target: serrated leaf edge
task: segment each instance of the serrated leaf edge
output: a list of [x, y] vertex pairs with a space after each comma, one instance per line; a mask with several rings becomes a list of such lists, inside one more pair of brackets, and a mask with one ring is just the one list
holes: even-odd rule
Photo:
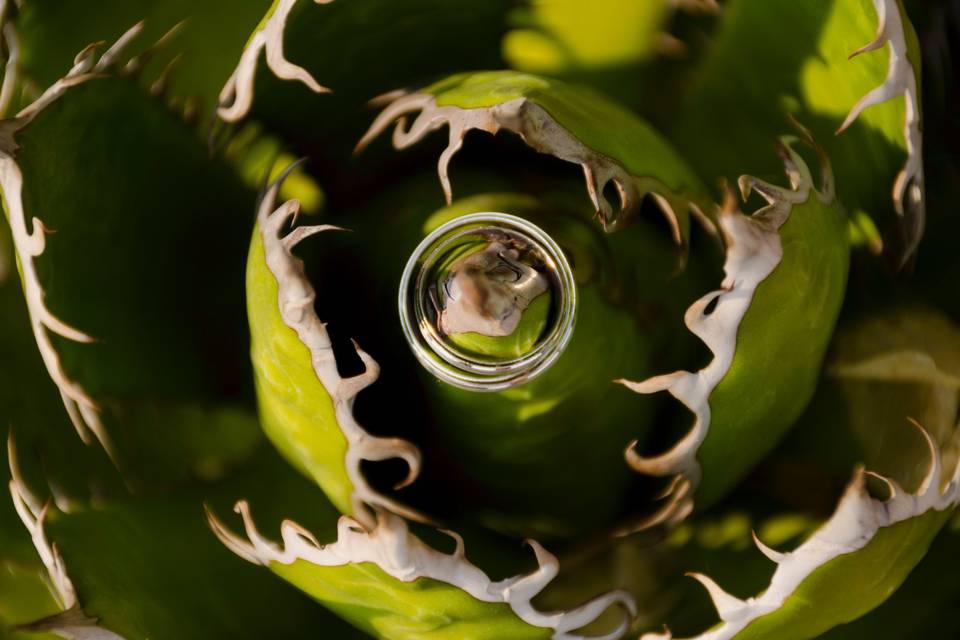
[[[638, 473], [659, 477], [673, 477], [662, 497], [665, 502], [653, 514], [628, 525], [619, 534], [625, 534], [660, 525], [671, 527], [685, 519], [694, 509], [694, 493], [702, 477], [697, 452], [709, 433], [711, 422], [710, 396], [727, 374], [735, 357], [739, 327], [751, 305], [758, 286], [775, 270], [784, 256], [778, 229], [787, 221], [794, 206], [806, 202], [813, 193], [825, 203], [835, 200], [832, 172], [829, 163], [820, 150], [821, 180], [819, 190], [815, 187], [807, 164], [792, 147], [799, 139], [794, 136], [782, 136], [780, 140], [780, 150], [790, 188], [779, 187], [752, 176], [740, 176], [739, 185], [744, 202], [753, 190], [767, 201], [768, 205], [749, 216], [740, 212], [731, 193], [720, 211], [718, 220], [727, 250], [724, 265], [725, 277], [720, 288], [703, 296], [687, 309], [683, 319], [689, 330], [706, 344], [714, 357], [706, 367], [695, 372], [681, 370], [640, 381], [616, 380], [636, 393], [649, 394], [666, 391], [694, 413], [695, 420], [690, 430], [666, 452], [651, 456], [640, 455], [636, 450], [637, 440], [629, 443], [625, 452], [627, 463]], [[805, 140], [813, 145], [805, 131]]]
[[408, 467], [408, 476], [398, 485], [398, 489], [413, 482], [419, 474], [422, 456], [416, 446], [403, 439], [372, 436], [359, 425], [352, 412], [356, 395], [376, 381], [379, 375], [379, 364], [354, 341], [354, 349], [366, 368], [363, 373], [347, 378], [340, 377], [330, 338], [324, 323], [319, 319], [314, 308], [316, 293], [305, 272], [303, 262], [292, 253], [293, 248], [304, 239], [321, 232], [339, 229], [330, 225], [300, 226], [284, 235], [284, 227], [288, 222], [295, 221], [300, 207], [299, 201], [290, 199], [277, 207], [276, 200], [283, 181], [298, 164], [293, 164], [269, 186], [259, 204], [257, 221], [267, 266], [278, 285], [278, 308], [285, 325], [295, 332], [310, 354], [313, 371], [333, 402], [338, 426], [347, 441], [345, 464], [347, 474], [352, 484], [352, 516], [372, 527], [374, 518], [367, 505], [378, 506], [421, 522], [426, 518], [414, 510], [376, 491], [368, 484], [360, 467], [362, 461], [404, 460]]
[[[358, 142], [355, 151], [359, 152], [395, 122], [392, 143], [395, 149], [402, 150], [414, 145], [430, 133], [446, 125], [448, 129], [448, 144], [438, 159], [437, 172], [448, 206], [453, 198], [449, 170], [450, 161], [462, 147], [467, 133], [472, 130], [480, 130], [492, 134], [505, 130], [515, 133], [532, 149], [580, 166], [583, 170], [587, 193], [595, 209], [597, 217], [605, 228], [613, 228], [619, 219], [638, 209], [643, 198], [648, 194], [652, 197], [669, 223], [674, 242], [681, 246], [687, 245], [678, 214], [685, 207], [712, 232], [714, 225], [697, 202], [671, 190], [661, 181], [651, 176], [637, 176], [632, 174], [617, 161], [587, 146], [559, 123], [542, 107], [523, 96], [488, 107], [464, 108], [452, 105], [438, 106], [435, 96], [428, 93], [410, 93], [401, 91], [388, 94], [390, 101]], [[609, 182], [614, 185], [619, 195], [619, 213], [615, 214], [613, 206], [602, 193]], [[407, 116], [418, 112], [417, 117], [407, 127]]]
[[872, 0], [878, 17], [878, 25], [875, 39], [851, 53], [850, 58], [872, 51], [888, 45], [889, 55], [888, 72], [884, 82], [860, 98], [854, 105], [837, 131], [841, 133], [851, 125], [867, 107], [881, 104], [902, 95], [905, 101], [905, 111], [903, 135], [907, 149], [907, 158], [892, 187], [892, 198], [895, 210], [904, 225], [907, 244], [901, 257], [901, 265], [907, 261], [916, 251], [924, 230], [925, 220], [924, 167], [923, 169], [921, 118], [917, 79], [908, 55], [908, 48], [903, 16], [897, 0]]
[[[624, 591], [610, 591], [572, 610], [543, 613], [534, 608], [531, 601], [559, 574], [559, 563], [556, 557], [534, 540], [526, 541], [536, 556], [538, 568], [530, 573], [493, 581], [479, 568], [467, 559], [463, 538], [454, 532], [446, 531], [456, 542], [456, 549], [449, 555], [430, 547], [411, 532], [404, 518], [377, 508], [375, 526], [369, 527], [349, 516], [339, 518], [337, 541], [322, 545], [312, 533], [293, 521], [285, 520], [280, 527], [282, 546], [268, 540], [257, 531], [247, 503], [240, 500], [234, 509], [243, 519], [246, 537], [242, 537], [231, 531], [208, 510], [208, 523], [224, 544], [238, 555], [251, 562], [269, 567], [271, 563], [290, 564], [302, 560], [318, 566], [331, 567], [362, 563], [372, 563], [397, 580], [409, 583], [423, 577], [453, 585], [482, 602], [507, 604], [522, 621], [536, 627], [553, 629], [553, 640], [616, 640], [624, 635], [637, 612], [632, 596]], [[583, 636], [573, 632], [592, 622], [612, 606], [620, 606], [625, 614], [616, 629], [599, 636]]]
[[45, 524], [51, 501], [42, 502], [29, 488], [20, 472], [14, 438], [12, 430], [7, 439], [7, 451], [10, 474], [9, 488], [15, 511], [26, 529], [45, 569], [49, 587], [62, 611], [58, 614], [16, 627], [14, 631], [49, 631], [66, 638], [87, 638], [91, 640], [125, 640], [110, 630], [99, 626], [97, 620], [86, 615], [80, 608], [76, 590], [66, 570], [63, 559], [56, 545], [46, 535]]
[[100, 407], [81, 384], [66, 374], [51, 338], [53, 334], [79, 343], [89, 343], [95, 340], [92, 336], [65, 323], [46, 306], [44, 290], [38, 276], [35, 261], [45, 250], [47, 234], [52, 233], [37, 216], [32, 217], [29, 226], [22, 199], [23, 175], [15, 159], [16, 144], [14, 135], [70, 89], [113, 70], [121, 60], [128, 45], [143, 29], [142, 21], [130, 28], [98, 58], [95, 54], [100, 43], [90, 44], [75, 57], [73, 66], [67, 74], [44, 91], [38, 99], [23, 109], [13, 118], [0, 122], [0, 185], [8, 215], [14, 249], [20, 268], [25, 299], [35, 340], [48, 373], [58, 389], [67, 412], [81, 439], [88, 444], [92, 433], [116, 463], [116, 452], [100, 417]]
[[[863, 549], [875, 537], [879, 530], [933, 511], [952, 509], [960, 502], [960, 464], [956, 465], [946, 485], [942, 487], [942, 454], [936, 442], [922, 426], [911, 421], [927, 443], [930, 460], [924, 479], [915, 493], [907, 492], [893, 479], [859, 468], [854, 473], [832, 516], [795, 550], [785, 553], [773, 552], [754, 537], [760, 551], [777, 565], [769, 584], [758, 596], [742, 600], [727, 593], [709, 577], [699, 574], [692, 574], [707, 590], [722, 623], [690, 640], [730, 640], [754, 621], [778, 610], [813, 572], [839, 556]], [[888, 487], [890, 495], [886, 500], [874, 498], [868, 492], [865, 481], [869, 475], [880, 480]], [[672, 640], [672, 634], [668, 631], [644, 634], [640, 640]]]

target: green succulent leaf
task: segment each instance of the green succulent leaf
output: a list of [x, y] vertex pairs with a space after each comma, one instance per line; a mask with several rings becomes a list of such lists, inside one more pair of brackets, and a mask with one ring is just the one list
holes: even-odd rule
[[413, 481], [419, 471], [420, 453], [411, 443], [395, 438], [381, 438], [370, 435], [358, 424], [352, 412], [355, 395], [375, 381], [380, 371], [376, 361], [354, 344], [366, 371], [349, 378], [340, 375], [328, 332], [313, 307], [316, 294], [304, 271], [303, 263], [291, 251], [305, 237], [336, 229], [327, 225], [298, 227], [283, 237], [283, 226], [299, 211], [299, 202], [291, 200], [274, 209], [282, 177], [268, 189], [260, 205], [247, 268], [248, 313], [250, 322], [253, 358], [261, 418], [267, 435], [303, 472], [314, 478], [341, 511], [363, 519], [367, 513], [365, 503], [389, 505], [395, 510], [418, 518], [414, 512], [371, 488], [360, 469], [361, 461], [402, 458], [410, 468], [405, 484]]
[[[890, 496], [886, 501], [871, 497], [866, 488], [866, 473], [859, 469], [832, 517], [795, 550], [785, 553], [772, 550], [757, 539], [761, 551], [777, 565], [767, 589], [754, 598], [743, 600], [729, 594], [704, 574], [693, 574], [707, 589], [721, 619], [721, 623], [696, 637], [705, 639], [784, 637], [794, 639], [813, 638], [837, 625], [853, 620], [874, 608], [889, 597], [922, 558], [933, 538], [950, 517], [957, 502], [957, 474], [953, 473], [945, 486], [941, 484], [940, 452], [927, 435], [932, 457], [926, 479], [916, 494], [907, 493], [891, 479], [884, 479], [890, 486]], [[672, 635], [646, 634], [645, 639], [668, 638]]]
[[417, 638], [548, 638], [552, 636], [548, 629], [531, 626], [521, 621], [505, 603], [482, 603], [459, 587], [428, 578], [418, 578], [412, 581], [401, 581], [371, 562], [348, 563], [341, 566], [324, 566], [305, 559], [296, 559], [289, 563], [273, 561], [268, 565], [272, 571], [373, 636], [398, 640]]
[[891, 224], [888, 212], [894, 209], [903, 227], [903, 239], [886, 236], [898, 254], [909, 257], [922, 234], [924, 216], [919, 93], [919, 49], [913, 29], [899, 0], [854, 0], [839, 2], [806, 2], [739, 0], [726, 4], [717, 38], [699, 73], [699, 79], [672, 127], [678, 148], [704, 176], [732, 176], [736, 170], [763, 176], [777, 169], [769, 161], [768, 146], [785, 124], [788, 112], [803, 121], [826, 150], [835, 167], [840, 198], [849, 211], [869, 214], [883, 229]]
[[273, 563], [269, 566], [275, 573], [312, 596], [346, 619], [373, 636], [401, 640], [411, 639], [504, 638], [531, 639], [552, 637], [550, 630], [527, 625], [513, 614], [507, 605], [480, 603], [468, 593], [454, 586], [433, 580], [421, 579], [409, 583], [396, 580], [373, 564], [350, 564], [343, 567], [321, 567], [300, 559], [290, 565]]
[[955, 574], [941, 570], [956, 557], [958, 540], [955, 517], [933, 542], [926, 556], [897, 591], [883, 605], [858, 620], [836, 628], [821, 636], [826, 640], [856, 640], [883, 637], [893, 640], [914, 638], [925, 635], [942, 635], [947, 638], [958, 632], [958, 626], [951, 615], [943, 615], [957, 596], [958, 586]]
[[[11, 502], [5, 500], [0, 503], [0, 638], [22, 640], [26, 635], [13, 631], [14, 627], [57, 613], [61, 610], [48, 586], [45, 570], [33, 547], [30, 536], [19, 520]], [[3, 480], [10, 481], [5, 474]]]
[[[452, 189], [447, 170], [451, 159], [460, 149], [468, 132], [474, 128], [494, 133], [502, 129], [518, 134], [533, 149], [582, 166], [585, 174], [587, 191], [604, 226], [610, 226], [638, 211], [642, 199], [649, 194], [655, 199], [670, 223], [675, 241], [684, 248], [688, 244], [690, 211], [702, 216], [712, 210], [705, 203], [701, 185], [684, 161], [652, 126], [615, 103], [592, 91], [542, 77], [510, 71], [492, 71], [454, 75], [427, 87], [420, 92], [405, 94], [393, 101], [380, 115], [357, 146], [361, 149], [396, 120], [415, 112], [420, 114], [407, 130], [400, 122], [394, 136], [395, 147], [404, 148], [415, 143], [442, 123], [449, 126], [449, 144], [438, 161], [438, 173], [449, 203], [452, 198]], [[620, 200], [618, 214], [603, 193], [608, 182], [616, 186]]]
[[[796, 138], [781, 138], [782, 158], [792, 186], [787, 190], [745, 175], [739, 182], [744, 199], [754, 190], [769, 204], [749, 217], [739, 212], [731, 195], [719, 217], [727, 247], [724, 287], [702, 297], [688, 309], [685, 320], [690, 330], [705, 342], [715, 356], [708, 366], [695, 373], [680, 371], [625, 385], [640, 393], [668, 391], [695, 415], [694, 427], [667, 452], [647, 458], [628, 448], [628, 460], [639, 473], [675, 477], [667, 502], [654, 517], [654, 522], [682, 519], [696, 503], [705, 508], [723, 496], [763, 455], [769, 452], [803, 411], [812, 396], [845, 290], [849, 255], [845, 216], [834, 194], [832, 173], [825, 156], [821, 155], [821, 186], [815, 186], [807, 163], [793, 148]], [[801, 339], [807, 347], [800, 353], [794, 347]]]
[[[926, 552], [933, 538], [949, 517], [951, 511], [941, 512], [934, 511], [881, 530], [862, 550], [837, 557], [811, 573], [777, 611], [759, 618], [734, 637], [739, 640], [763, 638], [775, 636], [793, 640], [816, 637], [834, 626], [854, 620], [886, 600], [901, 583]], [[865, 576], [877, 576], [877, 580], [865, 580]]]
[[[232, 122], [248, 115], [293, 145], [297, 153], [309, 156], [314, 167], [321, 168], [325, 187], [353, 198], [363, 193], [371, 173], [356, 177], [344, 165], [368, 123], [365, 105], [373, 98], [402, 86], [422, 84], [451, 73], [471, 69], [499, 68], [502, 64], [499, 42], [507, 29], [508, 0], [461, 3], [453, 11], [448, 0], [372, 0], [320, 3], [307, 0], [276, 0], [262, 23], [257, 50], [276, 48], [282, 40], [281, 59], [263, 64], [249, 44], [235, 71], [236, 85], [226, 85], [220, 113]], [[375, 170], [379, 186], [386, 186], [391, 180], [390, 171], [380, 166]]]
[[[236, 220], [254, 201], [225, 163], [210, 162], [201, 143], [183, 122], [139, 87], [136, 79], [113, 72], [123, 56], [120, 44], [96, 60], [92, 48], [85, 51], [72, 71], [15, 118], [4, 122], [8, 135], [3, 152], [3, 191], [35, 336], [45, 362], [82, 437], [89, 428], [118, 457], [103, 422], [103, 409], [110, 404], [110, 421], [137, 408], [128, 402], [144, 397], [191, 404], [226, 397], [243, 387], [242, 335], [228, 318], [242, 313], [242, 268], [222, 255], [242, 259], [246, 235]], [[214, 257], [212, 245], [226, 253]]]
[[258, 228], [252, 238], [247, 273], [247, 294], [252, 346], [252, 356], [257, 383], [260, 413], [265, 432], [284, 455], [303, 472], [313, 478], [324, 490], [332, 502], [345, 512], [350, 510], [350, 498], [353, 488], [345, 467], [346, 439], [339, 429], [333, 402], [312, 368], [308, 349], [284, 323], [278, 305], [278, 285], [266, 265], [262, 240]]
[[[55, 82], [70, 65], [76, 53], [94, 41], [114, 42], [134, 24], [143, 21], [142, 43], [153, 43], [164, 38], [162, 49], [150, 51], [140, 60], [152, 82], [160, 80], [155, 89], [178, 101], [177, 109], [205, 120], [218, 102], [218, 95], [253, 27], [260, 18], [268, 0], [243, 0], [236, 2], [192, 2], [188, 0], [161, 0], [106, 1], [93, 4], [74, 0], [63, 2], [42, 0], [38, 2], [24, 3], [15, 19], [20, 55], [20, 75], [35, 88], [44, 88]], [[147, 50], [144, 45], [129, 52], [139, 54]]]
[[603, 635], [582, 636], [576, 632], [616, 604], [633, 615], [633, 601], [623, 592], [609, 592], [571, 610], [542, 613], [530, 602], [552, 581], [558, 570], [557, 559], [535, 542], [531, 542], [539, 567], [532, 572], [494, 581], [467, 559], [463, 538], [449, 531], [457, 546], [449, 555], [428, 545], [410, 531], [403, 518], [378, 510], [376, 525], [370, 528], [344, 515], [337, 524], [337, 540], [323, 545], [313, 533], [289, 519], [281, 525], [282, 546], [267, 540], [258, 532], [247, 503], [239, 502], [236, 508], [243, 518], [246, 537], [238, 536], [211, 514], [211, 526], [225, 544], [250, 562], [265, 565], [362, 629], [389, 640], [420, 638], [558, 638], [563, 640], [610, 639], [621, 637], [629, 623], [629, 616], [623, 616], [615, 629]]
[[[83, 486], [102, 477], [100, 472], [111, 468], [101, 449], [89, 458], [78, 459], [70, 444], [82, 444], [72, 434], [72, 427], [60, 401], [57, 388], [51, 380], [35, 344], [30, 320], [19, 282], [12, 277], [0, 283], [0, 368], [0, 424], [4, 425], [3, 436], [12, 435], [23, 449], [37, 451], [49, 468], [57, 471], [53, 482], [59, 487]], [[12, 503], [4, 501], [3, 525], [0, 529], [0, 546], [5, 560], [13, 559], [16, 564], [30, 565], [29, 559], [38, 564], [28, 536], [25, 547], [21, 544], [26, 533], [13, 510]], [[61, 446], [48, 446], [64, 439], [69, 441]]]
[[[125, 638], [198, 637], [262, 637], [276, 633], [289, 637], [306, 637], [312, 628], [324, 628], [345, 638], [354, 637], [350, 627], [325, 614], [305, 598], [250, 569], [221, 546], [203, 524], [203, 503], [225, 508], [239, 492], [263, 507], [262, 517], [274, 519], [275, 509], [297, 514], [306, 522], [332, 522], [337, 514], [319, 492], [270, 452], [250, 453], [221, 466], [223, 442], [241, 433], [236, 429], [224, 434], [218, 422], [250, 419], [229, 408], [214, 414], [185, 406], [164, 415], [183, 421], [175, 426], [165, 422], [162, 437], [129, 424], [122, 436], [155, 453], [153, 463], [167, 483], [131, 490], [129, 480], [120, 476], [101, 449], [86, 447], [70, 433], [71, 427], [32, 338], [30, 320], [17, 280], [10, 279], [0, 285], [0, 358], [0, 420], [10, 427], [9, 448], [4, 450], [4, 469], [10, 468], [14, 502], [4, 501], [0, 508], [0, 638], [54, 638], [72, 628], [79, 633], [115, 633]], [[40, 529], [44, 534], [39, 547], [24, 524], [35, 522], [49, 499]], [[53, 574], [43, 565], [43, 552], [61, 559]], [[69, 585], [76, 602], [63, 601], [57, 585]], [[175, 462], [197, 469], [184, 474], [165, 467]], [[6, 627], [22, 627], [22, 631], [8, 631]]]
[[[960, 467], [956, 462], [956, 409], [960, 391], [949, 372], [956, 370], [957, 329], [949, 320], [934, 312], [914, 308], [894, 310], [848, 326], [838, 334], [828, 385], [834, 393], [822, 392], [814, 402], [825, 402], [837, 394], [845, 406], [845, 412], [830, 411], [830, 430], [848, 427], [861, 445], [862, 454], [873, 471], [857, 470], [833, 515], [792, 551], [780, 553], [760, 541], [775, 543], [773, 531], [760, 529], [755, 541], [761, 552], [776, 564], [776, 570], [759, 595], [746, 601], [730, 595], [705, 575], [695, 574], [708, 590], [722, 622], [697, 638], [812, 638], [866, 614], [889, 598], [923, 557], [935, 537], [954, 514], [960, 485]], [[910, 429], [905, 420], [910, 413], [922, 416], [929, 426]], [[816, 428], [806, 438], [820, 442], [827, 434]], [[873, 490], [884, 497], [874, 497], [867, 481], [872, 478], [878, 484]], [[845, 637], [840, 629], [834, 637]]]
[[[346, 638], [355, 636], [351, 629], [281, 584], [240, 561], [211, 536], [202, 519], [202, 504], [223, 505], [223, 498], [241, 492], [272, 509], [294, 512], [302, 505], [310, 504], [309, 518], [333, 519], [335, 511], [325, 504], [320, 494], [268, 451], [236, 478], [214, 485], [195, 487], [172, 495], [111, 500], [94, 508], [75, 501], [69, 513], [49, 505], [36, 514], [27, 506], [27, 524], [44, 533], [38, 552], [52, 553], [57, 560], [52, 578], [74, 615], [123, 638], [173, 637], [190, 638], [228, 637], [255, 638], [276, 634], [291, 638], [312, 636], [314, 628], [323, 628]], [[30, 628], [68, 631], [72, 617], [57, 616], [34, 624]], [[30, 487], [16, 482], [15, 489], [28, 504], [34, 500]]]

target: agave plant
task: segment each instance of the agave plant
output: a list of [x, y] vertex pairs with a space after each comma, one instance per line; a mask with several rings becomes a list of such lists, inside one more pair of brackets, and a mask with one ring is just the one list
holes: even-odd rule
[[[0, 97], [0, 185], [8, 227], [0, 231], [1, 394], [12, 502], [0, 510], [0, 637], [123, 638], [658, 639], [951, 637], [958, 633], [955, 507], [960, 500], [960, 342], [951, 213], [950, 95], [950, 6], [883, 0], [572, 1], [310, 0], [106, 0], [96, 3], [23, 0], [0, 3], [5, 70]], [[921, 57], [931, 85], [921, 102]]]

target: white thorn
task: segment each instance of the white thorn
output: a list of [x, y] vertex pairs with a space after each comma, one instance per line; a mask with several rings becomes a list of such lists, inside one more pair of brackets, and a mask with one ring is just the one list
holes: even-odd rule
[[852, 59], [864, 53], [878, 49], [888, 42], [889, 38], [887, 34], [887, 5], [883, 2], [878, 3], [874, 3], [878, 16], [878, 24], [875, 37], [873, 40], [852, 52], [847, 59]]
[[462, 126], [456, 126], [451, 123], [449, 127], [449, 136], [448, 145], [441, 154], [438, 160], [437, 168], [439, 179], [441, 183], [447, 205], [452, 204], [452, 188], [448, 172], [450, 162], [453, 157], [462, 147], [465, 136], [465, 132]]
[[[320, 233], [333, 230], [343, 231], [343, 228], [335, 225], [324, 224], [322, 225], [302, 226], [296, 228], [284, 237], [282, 241], [287, 250], [291, 250], [304, 240]], [[297, 208], [299, 211], [299, 202]]]
[[33, 517], [41, 511], [43, 504], [41, 500], [30, 490], [22, 475], [15, 444], [13, 429], [10, 429], [7, 441], [7, 447], [8, 461], [11, 479], [11, 485], [10, 487], [15, 503], [18, 496]]
[[881, 48], [887, 41], [883, 33], [879, 33], [874, 40], [853, 51], [850, 55], [848, 59], [852, 59], [864, 53], [872, 51]]
[[350, 339], [356, 353], [364, 366], [364, 372], [349, 378], [342, 379], [340, 383], [340, 395], [345, 398], [351, 400], [362, 390], [367, 388], [371, 385], [379, 378], [380, 372], [380, 368], [378, 362], [368, 353], [360, 347], [356, 340]]
[[[668, 199], [661, 195], [655, 192], [650, 192], [650, 194], [666, 218], [671, 228], [671, 232], [676, 245], [683, 245], [683, 240], [679, 219], [672, 205]], [[616, 182], [622, 198], [626, 201], [625, 196], [625, 191], [620, 183]]]
[[732, 617], [746, 605], [745, 602], [731, 595], [725, 591], [711, 578], [704, 574], [696, 572], [690, 572], [685, 574], [695, 579], [703, 585], [708, 592], [713, 603], [721, 620], [726, 621]]
[[517, 577], [506, 590], [508, 597], [527, 601], [542, 591], [544, 587], [556, 577], [559, 569], [559, 563], [556, 557], [536, 541], [528, 538], [525, 542], [534, 552], [538, 565], [537, 569], [526, 575]]
[[602, 207], [600, 199], [600, 190], [595, 172], [592, 166], [588, 163], [582, 163], [582, 166], [588, 195], [598, 215], [602, 214]]
[[887, 501], [892, 500], [902, 493], [904, 493], [897, 483], [891, 478], [875, 472], [867, 470], [864, 473], [868, 476], [873, 478], [883, 483], [888, 490], [889, 494]]
[[929, 465], [926, 473], [917, 492], [918, 495], [925, 495], [929, 491], [939, 491], [939, 484], [941, 473], [941, 457], [939, 446], [928, 431], [915, 420], [909, 417], [908, 420], [920, 433], [926, 442], [930, 458]]
[[15, 27], [12, 22], [6, 22], [2, 28], [2, 35], [8, 51], [8, 57], [4, 69], [4, 75], [0, 92], [0, 116], [6, 116], [19, 82], [19, 72], [20, 50], [19, 41]]
[[404, 115], [416, 111], [421, 111], [429, 104], [431, 96], [424, 94], [406, 94], [391, 103], [380, 113], [376, 117], [371, 125], [354, 147], [354, 153], [359, 153], [364, 149], [389, 126]]
[[786, 558], [788, 554], [776, 551], [761, 541], [755, 531], [751, 532], [753, 541], [760, 552], [774, 563], [779, 564]]
[[860, 98], [851, 109], [847, 116], [841, 125], [837, 130], [837, 134], [841, 133], [847, 129], [859, 116], [866, 108], [883, 103], [899, 95], [903, 92], [903, 88], [895, 86], [893, 83], [884, 82]]
[[439, 531], [453, 539], [455, 543], [455, 549], [451, 555], [456, 558], [461, 559], [465, 559], [465, 543], [463, 537], [458, 533], [452, 530], [446, 529], [439, 529]]
[[93, 68], [94, 62], [94, 55], [97, 49], [105, 43], [104, 41], [98, 41], [88, 45], [75, 56], [73, 66], [67, 74], [66, 78], [72, 78], [80, 76], [87, 73]]
[[289, 533], [307, 541], [310, 544], [319, 549], [323, 546], [312, 532], [293, 520], [288, 519], [284, 519], [281, 524], [281, 530], [284, 534], [285, 546], [286, 544], [286, 534]]
[[210, 508], [205, 505], [204, 507], [206, 518], [208, 525], [217, 538], [232, 552], [247, 561], [253, 564], [261, 564], [260, 559], [256, 556], [254, 548], [250, 544], [224, 525], [214, 514]]
[[96, 72], [104, 72], [111, 68], [119, 59], [124, 53], [133, 40], [142, 32], [145, 23], [141, 21], [135, 24], [119, 37], [102, 55], [92, 70]]

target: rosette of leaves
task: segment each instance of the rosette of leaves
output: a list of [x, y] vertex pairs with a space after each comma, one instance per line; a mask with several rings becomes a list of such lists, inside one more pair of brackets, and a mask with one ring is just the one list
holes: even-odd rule
[[[960, 399], [960, 340], [950, 288], [949, 166], [933, 162], [926, 185], [922, 149], [932, 130], [921, 100], [921, 49], [905, 4], [897, 0], [670, 2], [446, 2], [435, 0], [41, 2], [0, 4], [5, 72], [0, 97], [0, 184], [7, 224], [0, 235], [2, 423], [6, 430], [11, 502], [0, 511], [0, 637], [167, 638], [271, 637], [494, 638], [908, 638], [955, 629], [950, 603], [960, 588], [945, 564], [958, 547], [951, 519], [960, 494], [956, 420]], [[565, 351], [539, 377], [491, 394], [466, 391], [435, 379], [409, 351], [395, 309], [403, 264], [428, 233], [467, 214], [492, 211], [515, 215], [545, 228], [571, 262], [577, 295], [576, 325]], [[508, 349], [523, 351], [540, 325], [522, 322]], [[934, 35], [947, 13], [918, 14]]]

